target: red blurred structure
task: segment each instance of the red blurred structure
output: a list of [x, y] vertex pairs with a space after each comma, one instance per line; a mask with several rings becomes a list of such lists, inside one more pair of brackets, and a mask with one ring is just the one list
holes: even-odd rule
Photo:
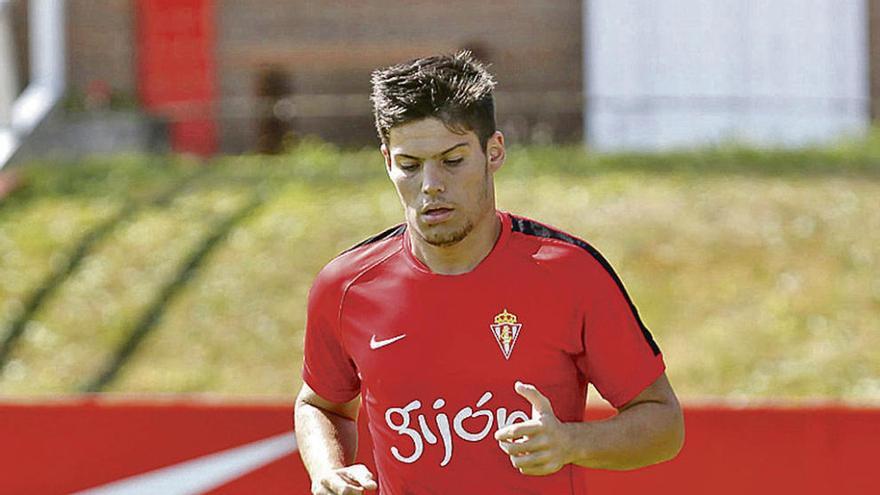
[[217, 129], [214, 112], [215, 89], [215, 21], [213, 0], [137, 0], [139, 94], [146, 109], [165, 116], [171, 121], [171, 142], [173, 150], [207, 156], [213, 154], [217, 148]]
[[[188, 401], [138, 402], [113, 402], [96, 399], [75, 399], [43, 404], [0, 404], [0, 461], [5, 475], [0, 478], [0, 493], [46, 494], [75, 492], [121, 480], [125, 482], [157, 482], [156, 478], [193, 480], [193, 473], [220, 472], [227, 478], [203, 483], [197, 492], [217, 494], [255, 493], [266, 494], [308, 494], [309, 482], [290, 435], [292, 404], [264, 405], [229, 405]], [[753, 494], [861, 494], [875, 491], [875, 447], [880, 441], [880, 409], [833, 407], [735, 409], [716, 407], [686, 408], [687, 438], [684, 450], [675, 461], [632, 472], [591, 471], [588, 480], [590, 494]], [[605, 411], [588, 410], [590, 418], [609, 414]], [[228, 475], [242, 465], [247, 465], [239, 475]]]

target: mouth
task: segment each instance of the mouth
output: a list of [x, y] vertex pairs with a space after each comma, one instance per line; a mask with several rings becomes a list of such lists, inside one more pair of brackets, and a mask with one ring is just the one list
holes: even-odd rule
[[440, 223], [449, 219], [452, 215], [454, 211], [454, 208], [444, 205], [435, 205], [431, 206], [422, 207], [421, 214], [422, 216], [428, 224]]

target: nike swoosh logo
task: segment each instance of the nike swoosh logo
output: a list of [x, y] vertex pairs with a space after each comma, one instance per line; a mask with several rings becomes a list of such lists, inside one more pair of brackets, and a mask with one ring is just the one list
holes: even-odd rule
[[389, 345], [402, 339], [407, 336], [406, 334], [402, 334], [395, 337], [389, 339], [381, 340], [377, 341], [375, 335], [372, 336], [370, 343], [370, 349], [375, 350], [385, 346]]

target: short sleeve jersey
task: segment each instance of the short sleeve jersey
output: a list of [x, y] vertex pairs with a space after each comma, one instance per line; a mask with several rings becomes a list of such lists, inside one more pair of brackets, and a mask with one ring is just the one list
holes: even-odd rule
[[309, 295], [303, 378], [318, 395], [333, 402], [344, 403], [361, 394], [363, 411], [372, 440], [380, 490], [383, 495], [424, 494], [583, 494], [583, 469], [570, 464], [550, 476], [526, 476], [517, 471], [492, 436], [501, 427], [530, 418], [531, 405], [513, 390], [517, 380], [533, 384], [550, 399], [557, 417], [564, 422], [583, 420], [588, 382], [615, 407], [625, 405], [661, 375], [665, 367], [660, 351], [610, 264], [588, 243], [538, 222], [498, 211], [503, 228], [490, 254], [469, 273], [457, 275], [434, 274], [412, 254], [405, 225], [397, 226], [350, 249], [328, 264], [318, 275]]

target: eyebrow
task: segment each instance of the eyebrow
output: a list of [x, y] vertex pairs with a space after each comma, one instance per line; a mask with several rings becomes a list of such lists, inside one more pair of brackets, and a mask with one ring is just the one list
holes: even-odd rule
[[[465, 146], [469, 146], [469, 143], [465, 142], [461, 142], [452, 146], [446, 150], [442, 151], [434, 156], [438, 156], [446, 154], [460, 147]], [[401, 153], [396, 153], [395, 156], [398, 157], [407, 158], [415, 160], [421, 160], [422, 158], [414, 156]]]

